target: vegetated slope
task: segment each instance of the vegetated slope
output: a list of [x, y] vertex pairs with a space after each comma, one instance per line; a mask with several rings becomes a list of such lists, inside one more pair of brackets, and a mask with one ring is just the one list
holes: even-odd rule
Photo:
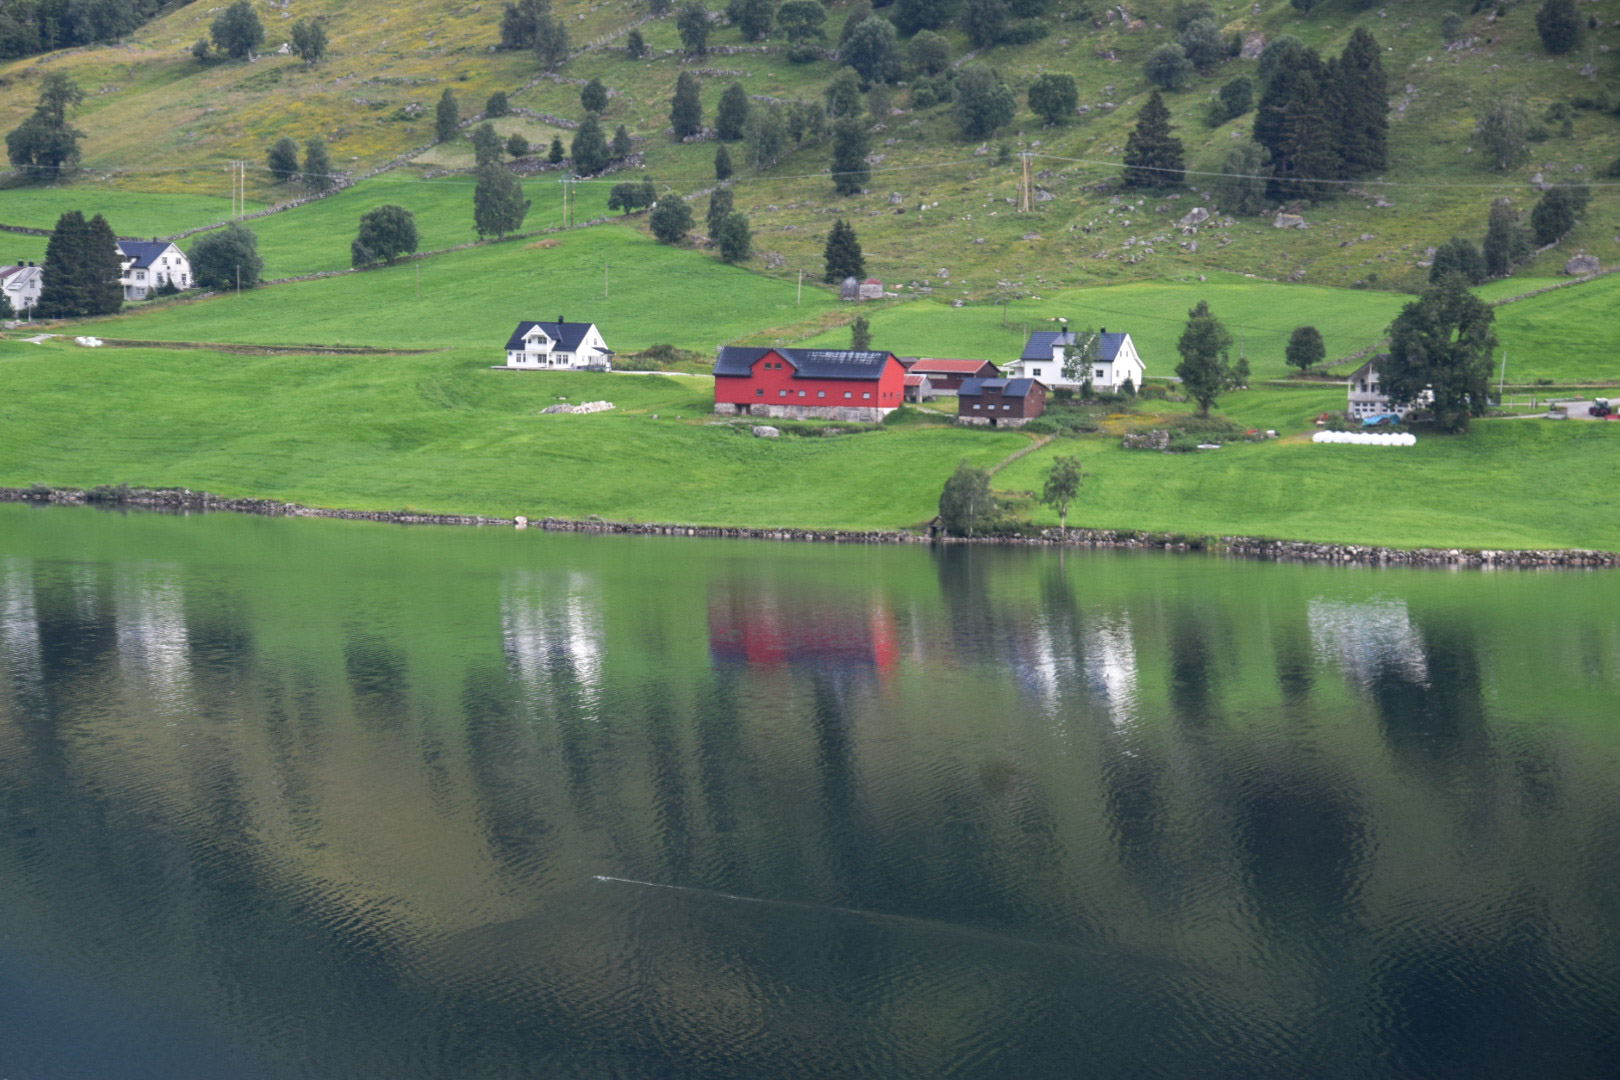
[[[1390, 172], [1306, 212], [1306, 230], [1273, 230], [1269, 215], [1227, 223], [1222, 215], [1185, 235], [1175, 224], [1193, 205], [1210, 205], [1209, 184], [1227, 149], [1247, 136], [1253, 114], [1211, 129], [1202, 122], [1209, 94], [1235, 75], [1255, 75], [1256, 62], [1231, 59], [1167, 98], [1192, 171], [1186, 190], [1152, 197], [1093, 189], [1112, 180], [1147, 88], [1142, 59], [1174, 36], [1169, 0], [1127, 5], [1133, 22], [1055, 2], [1045, 17], [1051, 32], [1031, 45], [989, 47], [969, 62], [997, 68], [1019, 94], [1019, 114], [998, 136], [984, 142], [961, 139], [947, 106], [916, 108], [905, 85], [893, 95], [899, 113], [869, 124], [875, 172], [866, 194], [839, 198], [827, 178], [828, 144], [807, 145], [761, 172], [746, 166], [742, 143], [732, 144], [738, 207], [750, 216], [756, 234], [754, 267], [819, 274], [821, 240], [836, 215], [854, 220], [873, 271], [893, 288], [930, 288], [937, 297], [1022, 297], [1085, 281], [1188, 276], [1211, 268], [1338, 285], [1411, 286], [1423, 278], [1424, 249], [1455, 234], [1480, 237], [1490, 200], [1507, 194], [1526, 210], [1537, 196], [1529, 180], [1594, 179], [1620, 152], [1620, 119], [1599, 109], [1576, 110], [1567, 138], [1555, 123], [1524, 166], [1499, 175], [1486, 169], [1472, 132], [1475, 118], [1492, 98], [1509, 92], [1527, 98], [1539, 123], [1549, 105], [1616, 92], [1620, 52], [1620, 1], [1582, 5], [1597, 22], [1577, 55], [1549, 57], [1536, 37], [1533, 2], [1513, 3], [1466, 18], [1463, 37], [1449, 49], [1440, 35], [1441, 9], [1417, 0], [1398, 0], [1358, 14], [1331, 0], [1304, 19], [1286, 2], [1214, 4], [1223, 36], [1294, 34], [1331, 55], [1357, 26], [1367, 26], [1381, 43], [1392, 96]], [[126, 44], [15, 63], [0, 71], [0, 124], [12, 125], [27, 113], [40, 71], [67, 70], [91, 92], [78, 124], [85, 130], [87, 175], [62, 191], [65, 203], [105, 175], [122, 188], [223, 192], [223, 162], [238, 158], [258, 166], [275, 137], [326, 137], [337, 168], [364, 170], [432, 140], [433, 103], [450, 87], [469, 116], [497, 89], [534, 114], [496, 122], [498, 129], [535, 135], [554, 130], [536, 117], [580, 118], [579, 84], [599, 76], [612, 92], [603, 124], [627, 126], [648, 169], [662, 185], [691, 195], [712, 185], [713, 142], [679, 144], [667, 132], [669, 99], [679, 71], [698, 72], [708, 122], [725, 85], [736, 80], [757, 100], [817, 99], [838, 69], [829, 61], [789, 64], [777, 39], [748, 45], [734, 26], [713, 30], [714, 52], [694, 59], [683, 54], [672, 17], [642, 23], [653, 57], [632, 61], [611, 36], [646, 18], [644, 3], [556, 3], [576, 45], [609, 37], [546, 77], [528, 52], [491, 51], [498, 38], [498, 5], [313, 0], [296, 15], [326, 19], [331, 56], [315, 69], [288, 55], [201, 65], [187, 51], [214, 16], [194, 4], [154, 21]], [[1531, 269], [1553, 271], [1576, 249], [1613, 260], [1617, 196], [1601, 186], [1581, 227]], [[1085, 112], [1059, 128], [1042, 128], [1022, 93], [1042, 70], [1074, 74]], [[1030, 214], [1014, 213], [1018, 163], [998, 163], [998, 146], [1032, 151], [1039, 200]], [[274, 201], [298, 192], [255, 171], [252, 197]], [[269, 48], [285, 38], [293, 12], [264, 10]], [[440, 167], [466, 163], [465, 151], [453, 146], [432, 152]], [[833, 41], [851, 7], [837, 4], [827, 27]], [[964, 34], [945, 31], [958, 61], [970, 50]]]

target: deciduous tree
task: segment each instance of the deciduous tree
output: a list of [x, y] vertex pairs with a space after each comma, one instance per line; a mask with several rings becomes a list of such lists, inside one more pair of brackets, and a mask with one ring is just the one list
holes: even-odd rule
[[256, 233], [237, 222], [231, 222], [224, 227], [201, 234], [193, 243], [188, 255], [194, 283], [201, 288], [223, 289], [255, 288], [262, 280], [263, 262], [257, 250]]
[[1229, 382], [1229, 351], [1234, 340], [1219, 319], [1214, 316], [1205, 300], [1200, 300], [1190, 312], [1188, 321], [1177, 347], [1183, 361], [1175, 369], [1184, 389], [1199, 405], [1199, 415], [1207, 417], [1210, 409]]
[[964, 458], [945, 485], [939, 501], [939, 516], [946, 531], [954, 536], [971, 537], [981, 534], [994, 526], [998, 515], [998, 509], [990, 487], [990, 477], [988, 471], [972, 467]]
[[237, 0], [216, 17], [211, 24], [210, 33], [216, 48], [236, 59], [247, 58], [264, 40], [263, 27], [249, 0]]
[[839, 49], [839, 61], [857, 71], [864, 84], [897, 82], [901, 73], [898, 39], [894, 26], [887, 20], [874, 16], [861, 21], [845, 39]]
[[608, 106], [609, 96], [606, 88], [599, 78], [593, 77], [581, 91], [581, 105], [587, 112], [598, 113], [604, 112]]
[[1549, 53], [1562, 54], [1571, 51], [1579, 42], [1581, 31], [1581, 20], [1576, 8], [1575, 0], [1546, 0], [1536, 13], [1536, 26], [1544, 47]]
[[963, 136], [972, 139], [986, 138], [1011, 121], [1016, 114], [1016, 98], [997, 73], [986, 67], [970, 66], [961, 70], [956, 81], [952, 114]]
[[274, 143], [267, 154], [267, 166], [271, 174], [279, 181], [288, 182], [297, 174], [299, 166], [297, 143], [291, 138], [284, 135]]
[[503, 142], [491, 122], [485, 121], [474, 128], [470, 138], [475, 154], [475, 165], [481, 167], [499, 162], [504, 148]]
[[1084, 476], [1077, 456], [1055, 456], [1044, 483], [1041, 496], [1041, 503], [1057, 510], [1060, 515], [1060, 529], [1066, 529], [1066, 520], [1069, 506], [1079, 494]]
[[503, 91], [496, 91], [487, 99], [484, 114], [488, 118], [500, 118], [506, 116], [510, 113], [510, 105], [508, 95]]
[[1494, 277], [1505, 276], [1511, 272], [1513, 265], [1528, 254], [1529, 246], [1524, 227], [1520, 224], [1519, 215], [1513, 208], [1510, 199], [1500, 198], [1493, 202], [1489, 212], [1487, 231], [1482, 247], [1487, 273]]
[[351, 263], [357, 268], [380, 262], [392, 262], [402, 256], [416, 251], [419, 240], [413, 214], [406, 208], [393, 204], [386, 204], [361, 215], [357, 237], [351, 244]]
[[961, 20], [961, 27], [976, 48], [985, 48], [996, 44], [1005, 32], [1010, 13], [1005, 0], [966, 0], [966, 8]]
[[1194, 70], [1194, 64], [1187, 58], [1185, 50], [1180, 44], [1168, 43], [1158, 46], [1143, 64], [1143, 73], [1152, 84], [1161, 89], [1174, 92], [1184, 89], [1190, 81]]
[[1448, 274], [1459, 274], [1470, 284], [1478, 284], [1484, 280], [1487, 270], [1485, 261], [1480, 251], [1471, 240], [1461, 237], [1454, 237], [1438, 247], [1431, 263], [1429, 279], [1433, 284]]
[[720, 186], [711, 191], [706, 218], [706, 228], [712, 243], [718, 238], [721, 226], [726, 218], [734, 209], [734, 193], [730, 187]]
[[649, 218], [649, 226], [657, 241], [668, 244], [678, 244], [690, 231], [693, 224], [693, 216], [687, 203], [677, 194], [672, 193], [660, 201]]
[[1584, 212], [1590, 198], [1590, 188], [1583, 184], [1557, 185], [1546, 189], [1531, 213], [1531, 226], [1537, 245], [1546, 245], [1558, 242], [1573, 228], [1580, 214]]
[[817, 46], [825, 40], [824, 26], [827, 18], [826, 7], [818, 0], [789, 0], [776, 11], [776, 31], [793, 46]]
[[1043, 118], [1048, 125], [1061, 124], [1073, 116], [1078, 105], [1078, 91], [1074, 78], [1069, 74], [1045, 73], [1037, 77], [1028, 90], [1028, 101], [1031, 111]]
[[80, 141], [84, 134], [68, 124], [68, 111], [83, 101], [83, 91], [61, 71], [48, 73], [42, 81], [38, 101], [33, 114], [6, 137], [9, 162], [32, 178], [51, 179], [77, 166], [81, 155]]
[[1303, 373], [1322, 362], [1326, 355], [1324, 340], [1316, 327], [1308, 325], [1296, 327], [1291, 334], [1286, 349], [1285, 356], [1287, 364]]
[[481, 238], [493, 235], [498, 239], [520, 230], [531, 203], [524, 198], [521, 184], [516, 176], [494, 161], [478, 167], [474, 196], [475, 228]]
[[1513, 97], [1506, 96], [1493, 99], [1477, 121], [1475, 133], [1484, 144], [1487, 164], [1498, 171], [1507, 171], [1523, 163], [1529, 156], [1529, 133], [1531, 126], [1530, 114], [1523, 102]]
[[1379, 367], [1382, 388], [1395, 406], [1416, 404], [1427, 389], [1433, 393], [1432, 413], [1437, 427], [1444, 431], [1466, 432], [1472, 417], [1483, 415], [1486, 408], [1491, 356], [1496, 345], [1493, 310], [1471, 292], [1462, 274], [1450, 274], [1430, 286], [1418, 299], [1406, 305], [1390, 327], [1389, 358]]
[[722, 143], [717, 148], [714, 159], [714, 168], [716, 180], [722, 183], [727, 180], [733, 175], [734, 170], [729, 151]]
[[303, 60], [307, 66], [315, 66], [326, 56], [328, 42], [327, 34], [321, 22], [311, 19], [303, 19], [294, 23], [291, 32], [291, 47], [293, 52]]
[[701, 3], [686, 3], [680, 9], [676, 20], [678, 33], [685, 51], [693, 55], [703, 55], [706, 51], [710, 25], [707, 9]]
[[776, 0], [734, 0], [733, 20], [738, 27], [744, 40], [750, 42], [760, 40], [769, 35], [776, 17]]

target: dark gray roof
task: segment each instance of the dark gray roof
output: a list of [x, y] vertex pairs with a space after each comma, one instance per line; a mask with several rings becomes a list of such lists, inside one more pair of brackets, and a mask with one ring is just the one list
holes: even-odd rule
[[752, 372], [752, 365], [772, 349], [769, 348], [725, 346], [719, 350], [713, 373], [717, 376], [749, 376]]
[[963, 380], [959, 392], [962, 397], [981, 396], [986, 388], [1000, 389], [1003, 397], [1026, 397], [1038, 380], [1024, 378], [1004, 379], [969, 378]]
[[119, 240], [117, 244], [119, 251], [124, 257], [134, 259], [133, 268], [147, 268], [171, 246], [170, 241], [141, 241]]
[[[1032, 333], [1020, 360], [1047, 361], [1053, 359], [1053, 346], [1073, 347], [1076, 343], [1076, 334], [1071, 331], [1053, 332], [1042, 331]], [[1129, 335], [1125, 333], [1105, 333], [1100, 334], [1099, 349], [1101, 361], [1111, 362], [1117, 357], [1120, 347]]]
[[752, 373], [752, 366], [767, 353], [774, 352], [792, 365], [796, 378], [878, 380], [883, 374], [893, 354], [881, 351], [862, 351], [795, 348], [750, 348], [729, 346], [720, 349], [713, 373], [718, 376], [731, 375], [746, 376]]
[[506, 348], [510, 351], [521, 350], [524, 346], [524, 338], [532, 328], [539, 326], [556, 344], [556, 348], [566, 352], [576, 352], [585, 335], [594, 324], [582, 323], [523, 321], [518, 324], [517, 328], [509, 339]]

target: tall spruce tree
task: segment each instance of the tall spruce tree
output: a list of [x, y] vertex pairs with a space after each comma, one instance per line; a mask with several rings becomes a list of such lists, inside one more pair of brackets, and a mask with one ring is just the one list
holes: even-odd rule
[[121, 306], [123, 295], [121, 280], [122, 272], [122, 258], [117, 247], [117, 237], [104, 217], [98, 213], [89, 220], [86, 232], [87, 255], [86, 260], [86, 276], [89, 299], [88, 315], [102, 315], [116, 313]]
[[1494, 201], [1489, 211], [1487, 231], [1482, 248], [1488, 274], [1494, 277], [1506, 276], [1511, 272], [1513, 265], [1528, 254], [1529, 246], [1525, 230], [1509, 199], [1500, 198]]
[[867, 161], [869, 145], [866, 129], [858, 118], [847, 117], [836, 122], [833, 133], [832, 175], [836, 189], [841, 195], [850, 195], [859, 192], [870, 178], [870, 166]]
[[99, 213], [87, 222], [80, 211], [70, 211], [60, 216], [48, 242], [43, 270], [43, 285], [37, 307], [40, 314], [50, 317], [67, 317], [111, 314], [118, 310], [122, 302], [121, 263], [116, 237], [105, 219]]
[[1334, 96], [1340, 115], [1339, 151], [1342, 174], [1345, 178], [1357, 178], [1380, 172], [1388, 167], [1388, 88], [1377, 41], [1365, 28], [1357, 27], [1339, 58]]
[[1124, 156], [1124, 182], [1127, 187], [1157, 189], [1178, 186], [1185, 177], [1183, 143], [1172, 135], [1169, 112], [1159, 91], [1155, 89], [1142, 109], [1136, 126], [1128, 136]]
[[714, 168], [716, 180], [723, 183], [733, 175], [734, 169], [729, 152], [724, 144], [720, 144], [716, 151], [714, 159]]
[[706, 218], [706, 227], [711, 243], [717, 242], [721, 226], [725, 219], [734, 209], [734, 192], [728, 187], [720, 186], [711, 191]]
[[1561, 54], [1571, 51], [1579, 42], [1581, 31], [1581, 19], [1576, 9], [1575, 0], [1547, 0], [1537, 12], [1536, 19], [1537, 31], [1548, 53]]
[[611, 157], [607, 142], [595, 114], [588, 114], [578, 128], [572, 141], [570, 154], [575, 172], [584, 175], [591, 175], [599, 172], [609, 164]]
[[456, 135], [459, 124], [459, 104], [451, 89], [445, 88], [436, 106], [435, 113], [435, 131], [437, 139], [442, 142], [452, 140]]
[[284, 182], [289, 181], [297, 174], [299, 165], [297, 144], [291, 137], [283, 136], [273, 144], [267, 156], [267, 167], [276, 180]]
[[824, 250], [824, 270], [823, 280], [828, 283], [836, 284], [850, 277], [860, 279], [865, 275], [864, 256], [854, 229], [842, 218], [836, 220], [828, 236]]
[[676, 139], [683, 139], [698, 133], [702, 126], [702, 110], [699, 79], [689, 71], [682, 71], [678, 77], [671, 104], [670, 119]]
[[750, 104], [747, 94], [739, 82], [732, 81], [724, 90], [718, 105], [715, 117], [715, 125], [718, 138], [727, 141], [733, 141], [741, 138], [749, 118]]

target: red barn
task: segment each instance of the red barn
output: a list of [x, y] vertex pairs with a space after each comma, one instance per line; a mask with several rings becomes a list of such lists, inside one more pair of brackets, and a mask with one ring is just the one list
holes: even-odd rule
[[965, 378], [1001, 378], [1001, 370], [992, 362], [987, 360], [953, 359], [919, 357], [901, 360], [911, 374], [927, 375], [936, 393], [956, 394]]
[[715, 363], [715, 412], [724, 415], [745, 415], [793, 419], [813, 418], [852, 421], [878, 421], [903, 403], [905, 369], [892, 353], [879, 351], [845, 351], [816, 349], [723, 347]]

